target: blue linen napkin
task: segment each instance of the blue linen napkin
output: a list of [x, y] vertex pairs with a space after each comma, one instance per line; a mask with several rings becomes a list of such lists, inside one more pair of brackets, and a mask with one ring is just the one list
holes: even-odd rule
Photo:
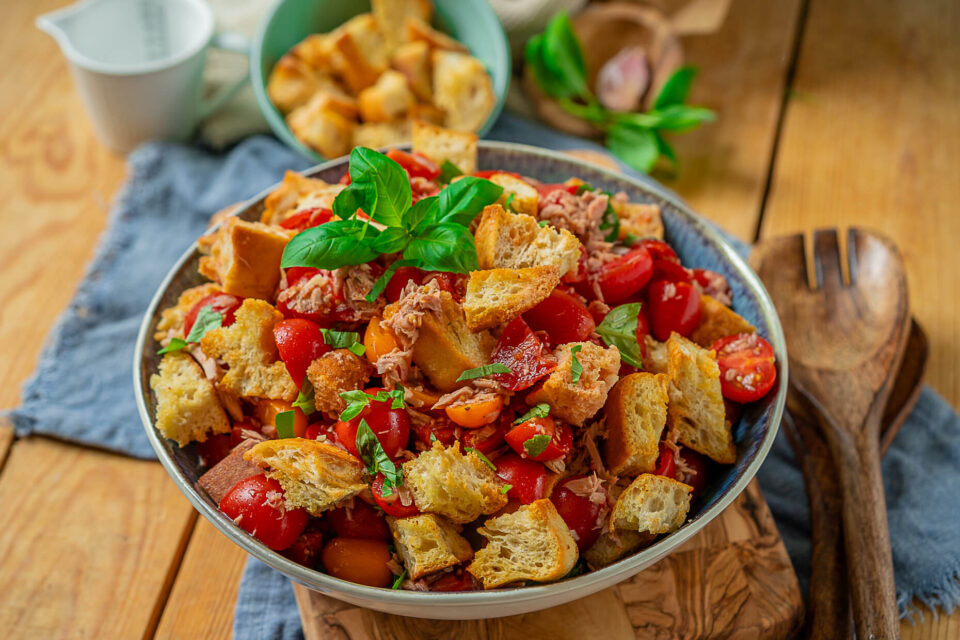
[[[155, 457], [137, 417], [130, 370], [136, 334], [144, 310], [169, 267], [205, 228], [209, 217], [219, 209], [253, 195], [279, 180], [286, 169], [303, 170], [310, 163], [272, 138], [254, 136], [223, 155], [213, 155], [195, 148], [163, 143], [146, 144], [129, 156], [130, 178], [117, 199], [100, 246], [74, 298], [53, 329], [33, 375], [23, 386], [23, 405], [7, 413], [19, 435], [42, 434], [144, 458]], [[927, 387], [882, 463], [901, 616], [912, 614], [914, 599], [933, 609], [939, 607], [950, 613], [960, 602], [960, 492], [953, 490], [960, 480], [960, 416], [938, 395]], [[758, 477], [804, 589], [809, 575], [809, 517], [802, 478], [785, 438], [780, 434]], [[302, 638], [290, 581], [251, 557], [245, 570], [237, 604], [234, 628], [235, 638]], [[488, 137], [558, 149], [603, 148], [505, 113]], [[744, 254], [748, 248], [741, 242], [731, 239]]]

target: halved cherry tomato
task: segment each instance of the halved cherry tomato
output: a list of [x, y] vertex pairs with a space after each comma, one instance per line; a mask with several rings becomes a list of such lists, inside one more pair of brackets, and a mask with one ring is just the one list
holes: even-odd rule
[[279, 226], [286, 229], [301, 231], [321, 225], [332, 220], [334, 216], [332, 210], [325, 208], [313, 207], [298, 212], [282, 221]]
[[552, 192], [561, 190], [571, 194], [575, 196], [580, 187], [580, 184], [576, 184], [556, 183], [552, 184], [544, 183], [538, 183], [536, 188], [541, 198]]
[[660, 258], [653, 260], [652, 269], [651, 282], [659, 280], [664, 280], [674, 282], [685, 282], [689, 283], [693, 281], [693, 275], [691, 271], [685, 268], [677, 262]]
[[522, 458], [517, 453], [507, 453], [496, 460], [496, 475], [507, 484], [512, 485], [506, 495], [510, 498], [516, 498], [526, 505], [544, 497], [546, 489], [546, 480], [547, 470], [543, 465], [533, 460]]
[[245, 530], [273, 550], [283, 550], [292, 545], [304, 530], [309, 519], [309, 515], [303, 508], [287, 509], [284, 502], [284, 492], [278, 481], [260, 474], [239, 481], [224, 495], [219, 504], [220, 510]]
[[[364, 419], [377, 438], [388, 457], [395, 458], [406, 446], [409, 440], [410, 426], [410, 419], [405, 409], [391, 409], [392, 400], [380, 401], [372, 399], [357, 416], [346, 422], [342, 421], [336, 423], [337, 439], [350, 453], [359, 458], [356, 441], [360, 420]], [[373, 395], [381, 389], [367, 389], [366, 393]]]
[[669, 245], [662, 241], [648, 238], [640, 241], [639, 245], [645, 247], [653, 260], [662, 259], [678, 263], [679, 265], [680, 261], [674, 250]]
[[626, 254], [602, 266], [596, 276], [604, 301], [608, 304], [613, 305], [623, 301], [640, 291], [650, 280], [652, 272], [652, 260], [646, 248], [640, 246], [632, 249]]
[[391, 149], [386, 153], [387, 157], [395, 161], [405, 169], [410, 177], [422, 177], [428, 180], [433, 180], [437, 178], [441, 172], [439, 167], [431, 160], [417, 153], [409, 153], [395, 149]]
[[497, 394], [490, 399], [447, 407], [443, 409], [450, 420], [462, 427], [470, 429], [480, 428], [496, 421], [503, 407], [503, 397]]
[[489, 455], [504, 444], [504, 438], [510, 427], [513, 417], [513, 411], [502, 411], [499, 421], [477, 429], [467, 429], [462, 431], [461, 436], [464, 448], [473, 448], [485, 455]]
[[308, 425], [304, 433], [304, 438], [311, 440], [316, 440], [321, 435], [325, 435], [328, 439], [333, 440], [336, 438], [336, 433], [333, 425], [326, 424], [322, 422], [315, 422]]
[[337, 535], [341, 537], [371, 539], [388, 541], [390, 537], [390, 531], [382, 515], [373, 507], [360, 500], [354, 500], [352, 507], [341, 507], [328, 511], [326, 515]]
[[566, 524], [575, 534], [577, 545], [581, 552], [593, 545], [602, 532], [603, 522], [600, 517], [607, 506], [607, 502], [594, 502], [587, 496], [581, 495], [568, 488], [569, 483], [584, 480], [587, 476], [579, 475], [566, 478], [556, 485], [549, 498]]
[[412, 500], [409, 505], [403, 505], [397, 489], [392, 489], [389, 495], [385, 496], [383, 489], [385, 479], [382, 473], [378, 473], [371, 485], [371, 491], [378, 506], [388, 515], [399, 518], [416, 515], [421, 512]]
[[506, 174], [511, 176], [517, 179], [523, 180], [523, 178], [520, 174], [513, 172], [501, 170], [481, 170], [473, 173], [473, 177], [488, 179], [493, 176], [497, 174]]
[[275, 325], [273, 331], [279, 355], [298, 388], [302, 385], [307, 369], [313, 361], [332, 349], [325, 343], [321, 329], [318, 325], [308, 320], [298, 318], [282, 320]]
[[662, 342], [667, 340], [673, 331], [683, 336], [689, 336], [699, 324], [701, 315], [700, 306], [700, 295], [690, 283], [659, 280], [651, 283], [648, 293], [649, 322], [654, 338]]
[[235, 320], [235, 311], [241, 306], [243, 299], [226, 293], [214, 293], [206, 296], [199, 300], [191, 309], [185, 317], [184, 322], [184, 337], [188, 336], [194, 325], [197, 317], [200, 311], [207, 306], [210, 306], [213, 311], [221, 314], [222, 318], [221, 326], [230, 326]]
[[[533, 418], [516, 426], [505, 435], [505, 440], [516, 453], [523, 457], [541, 462], [545, 462], [561, 458], [569, 454], [572, 448], [573, 440], [572, 430], [568, 425], [562, 422], [556, 422], [550, 415], [540, 418]], [[542, 452], [535, 456], [530, 456], [524, 444], [537, 435], [545, 435], [551, 438]]]
[[579, 247], [579, 255], [575, 270], [563, 275], [562, 281], [567, 284], [576, 284], [586, 282], [588, 275], [587, 265], [588, 255], [582, 243]]
[[471, 591], [478, 590], [479, 586], [477, 582], [469, 572], [465, 571], [459, 571], [459, 572], [447, 574], [437, 580], [430, 585], [430, 590], [438, 592], [456, 592]]
[[285, 270], [287, 286], [292, 286], [302, 280], [311, 278], [322, 271], [320, 269], [311, 267], [290, 267]]
[[373, 317], [369, 322], [365, 331], [363, 341], [365, 348], [365, 354], [369, 362], [374, 364], [384, 355], [398, 348], [399, 345], [394, 335], [380, 324], [380, 317]]
[[310, 568], [315, 568], [319, 560], [323, 546], [324, 536], [319, 527], [313, 524], [319, 521], [312, 521], [293, 544], [281, 553], [285, 556], [303, 566]]
[[654, 473], [657, 475], [665, 476], [676, 480], [676, 471], [675, 456], [673, 450], [661, 442], [659, 448], [659, 455]]
[[491, 362], [505, 364], [512, 373], [496, 374], [490, 377], [501, 383], [507, 390], [518, 391], [529, 388], [538, 380], [556, 368], [556, 363], [545, 360], [541, 357], [542, 345], [540, 341], [522, 318], [518, 317], [508, 323], [502, 332], [491, 357]]
[[321, 555], [323, 566], [327, 573], [334, 577], [356, 583], [374, 587], [387, 587], [393, 582], [393, 576], [388, 566], [391, 559], [391, 554], [386, 541], [339, 537], [330, 541], [324, 548]]
[[595, 321], [586, 306], [579, 297], [560, 289], [555, 289], [549, 296], [524, 314], [523, 317], [529, 327], [535, 331], [545, 331], [554, 345], [583, 341], [591, 335], [596, 327]]
[[308, 423], [306, 416], [299, 407], [293, 407], [292, 403], [282, 400], [274, 400], [264, 399], [259, 401], [256, 408], [257, 416], [260, 421], [261, 425], [275, 426], [276, 422], [276, 415], [290, 411], [294, 411], [294, 423], [293, 428], [295, 437], [304, 437], [307, 429]]
[[721, 389], [724, 396], [735, 402], [746, 403], [754, 401], [764, 396], [772, 387], [776, 379], [775, 361], [772, 346], [758, 334], [744, 333], [725, 337], [716, 341], [710, 348], [717, 353], [717, 363], [720, 369]]
[[684, 462], [686, 467], [690, 469], [690, 473], [683, 473], [677, 470], [677, 479], [693, 487], [691, 494], [691, 500], [695, 500], [702, 492], [706, 485], [707, 479], [708, 459], [704, 456], [693, 450], [685, 447], [681, 447], [679, 453]]
[[341, 177], [338, 182], [340, 184], [346, 185], [350, 185], [352, 181], [350, 176], [349, 171], [346, 171]]

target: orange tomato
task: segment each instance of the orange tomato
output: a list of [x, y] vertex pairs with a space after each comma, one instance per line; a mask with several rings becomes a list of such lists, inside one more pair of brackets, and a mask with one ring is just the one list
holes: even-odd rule
[[299, 407], [295, 408], [291, 403], [281, 400], [261, 400], [257, 407], [257, 416], [262, 425], [275, 425], [276, 417], [279, 413], [294, 410], [294, 437], [304, 437], [308, 424], [306, 416]]
[[366, 349], [365, 353], [369, 361], [374, 364], [383, 355], [390, 352], [399, 347], [397, 340], [390, 331], [382, 327], [378, 317], [374, 317], [369, 322], [364, 335], [364, 345]]
[[391, 558], [387, 543], [382, 540], [337, 537], [327, 543], [322, 552], [321, 559], [326, 572], [331, 576], [356, 583], [374, 587], [387, 587], [393, 582], [393, 576], [387, 565]]
[[492, 399], [474, 403], [447, 407], [445, 411], [450, 420], [464, 428], [478, 428], [494, 422], [498, 418], [503, 406], [502, 396], [496, 396]]

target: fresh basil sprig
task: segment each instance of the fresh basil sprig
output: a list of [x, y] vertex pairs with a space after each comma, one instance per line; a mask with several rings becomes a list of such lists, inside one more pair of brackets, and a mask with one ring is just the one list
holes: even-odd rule
[[512, 369], [501, 363], [491, 363], [480, 367], [464, 370], [456, 381], [459, 382], [484, 377], [495, 374], [507, 374], [512, 373]]
[[294, 427], [295, 421], [295, 411], [292, 410], [281, 412], [276, 414], [275, 419], [275, 427], [277, 432], [278, 438], [282, 439], [295, 437]]
[[405, 407], [404, 400], [405, 391], [402, 385], [397, 383], [392, 391], [381, 390], [374, 394], [369, 394], [362, 390], [354, 390], [340, 393], [339, 395], [347, 402], [347, 408], [340, 414], [339, 419], [343, 421], [351, 420], [361, 413], [371, 400], [382, 402], [391, 401], [391, 409], [401, 409]]
[[375, 434], [363, 418], [359, 424], [356, 437], [356, 446], [361, 458], [371, 476], [381, 473], [385, 476], [382, 493], [386, 497], [393, 493], [393, 488], [401, 486], [403, 482], [402, 467], [398, 467], [387, 455]]
[[546, 434], [537, 434], [523, 442], [523, 447], [529, 457], [534, 458], [540, 455], [544, 452], [551, 441], [551, 437]]
[[185, 348], [189, 343], [198, 343], [208, 331], [214, 330], [222, 326], [223, 316], [222, 314], [213, 310], [212, 305], [205, 305], [198, 313], [189, 335], [184, 339], [174, 337], [167, 346], [156, 352], [160, 355], [181, 350]]
[[514, 421], [514, 424], [520, 424], [534, 418], [543, 418], [548, 416], [550, 411], [550, 405], [546, 403], [539, 403], [533, 407], [519, 418]]
[[637, 302], [617, 306], [610, 311], [596, 328], [596, 332], [608, 346], [616, 346], [620, 352], [621, 358], [624, 362], [640, 369], [643, 369], [642, 358], [642, 352], [636, 336], [639, 312], [641, 308], [641, 303]]
[[581, 352], [582, 345], [578, 344], [570, 347], [571, 363], [571, 378], [573, 385], [578, 383], [583, 372], [583, 368], [577, 357], [577, 353]]

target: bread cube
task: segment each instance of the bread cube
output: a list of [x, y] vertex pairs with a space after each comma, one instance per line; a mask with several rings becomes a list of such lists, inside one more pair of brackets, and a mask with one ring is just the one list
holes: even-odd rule
[[607, 436], [604, 446], [603, 456], [606, 467], [616, 475], [634, 476], [640, 473], [654, 471], [659, 455], [659, 442], [666, 423], [669, 379], [668, 375], [639, 372], [624, 377], [611, 390], [605, 406]]
[[200, 258], [198, 271], [203, 275], [218, 283], [226, 293], [241, 297], [272, 300], [281, 276], [280, 265], [285, 245], [296, 233], [257, 222], [249, 222], [231, 216], [213, 233], [198, 239], [198, 249], [205, 255]]
[[429, 23], [433, 9], [430, 0], [371, 0], [372, 11], [381, 32], [383, 33], [388, 53], [393, 51], [404, 41], [405, 35], [403, 27], [408, 17], [414, 18], [424, 23]]
[[346, 403], [339, 394], [348, 391], [362, 389], [369, 380], [373, 369], [366, 359], [358, 357], [346, 349], [338, 349], [327, 353], [312, 362], [307, 370], [307, 376], [314, 390], [316, 409], [330, 418], [336, 418], [346, 407]]
[[642, 533], [630, 530], [617, 530], [613, 531], [604, 531], [592, 546], [584, 552], [584, 558], [591, 569], [595, 570], [607, 566], [628, 555], [634, 551], [649, 544], [655, 539], [655, 535], [647, 532]]
[[660, 342], [648, 335], [644, 339], [646, 349], [646, 355], [643, 359], [643, 369], [648, 372], [653, 373], [667, 373], [668, 369], [668, 353], [666, 343]]
[[412, 91], [418, 99], [428, 103], [433, 100], [431, 59], [429, 46], [425, 41], [404, 43], [392, 52], [391, 63], [392, 67], [405, 76]]
[[307, 103], [316, 92], [333, 83], [329, 75], [312, 67], [306, 62], [297, 56], [288, 53], [279, 59], [271, 72], [266, 88], [267, 94], [271, 101], [281, 112], [285, 114]]
[[292, 111], [286, 118], [286, 122], [297, 139], [326, 157], [333, 158], [346, 154], [350, 150], [355, 126], [354, 120], [343, 115], [340, 109], [334, 109], [321, 100], [317, 102], [312, 101]]
[[618, 497], [611, 514], [611, 524], [618, 530], [629, 530], [654, 534], [670, 533], [683, 525], [689, 510], [692, 487], [674, 479], [663, 476], [645, 473], [638, 476]]
[[453, 38], [432, 28], [427, 21], [418, 18], [414, 16], [408, 16], [404, 24], [405, 30], [406, 40], [410, 42], [424, 42], [429, 45], [431, 49], [439, 49], [454, 52], [468, 53], [468, 49], [464, 44]]
[[414, 121], [412, 130], [413, 150], [424, 155], [440, 165], [445, 161], [451, 162], [465, 174], [473, 174], [477, 168], [477, 138], [476, 133], [453, 131], [421, 121]]
[[176, 305], [163, 310], [160, 319], [157, 324], [154, 337], [158, 342], [175, 337], [183, 339], [186, 337], [184, 333], [185, 319], [187, 315], [200, 300], [209, 295], [222, 292], [221, 288], [212, 282], [184, 290], [178, 298]]
[[469, 542], [459, 534], [459, 528], [441, 516], [426, 513], [403, 518], [386, 517], [398, 553], [411, 580], [416, 580], [424, 576], [467, 561], [473, 557], [473, 551]]
[[300, 200], [305, 197], [312, 194], [325, 194], [335, 190], [330, 200], [331, 206], [333, 198], [344, 187], [340, 185], [332, 185], [322, 180], [306, 177], [299, 173], [288, 170], [279, 186], [266, 197], [264, 203], [264, 210], [261, 216], [261, 223], [277, 225], [294, 213]]
[[356, 94], [375, 83], [388, 64], [388, 53], [385, 39], [372, 13], [362, 13], [349, 20], [330, 34], [334, 51], [331, 57], [331, 64], [339, 76], [345, 81], [352, 92]]
[[[544, 402], [551, 406], [551, 415], [576, 426], [581, 426], [604, 406], [609, 391], [616, 383], [620, 366], [620, 355], [618, 349], [613, 346], [605, 349], [593, 343], [583, 342], [560, 345], [554, 352], [558, 360], [558, 366], [547, 378], [542, 387], [528, 395], [526, 401], [531, 406]], [[582, 373], [577, 383], [573, 383], [571, 347], [578, 345], [582, 348], [575, 356], [582, 367]]]
[[359, 112], [362, 119], [366, 122], [389, 122], [405, 118], [413, 107], [415, 103], [415, 98], [408, 84], [406, 76], [398, 71], [387, 70], [378, 79], [375, 84], [361, 91], [358, 97]]
[[188, 354], [181, 351], [164, 354], [157, 373], [151, 376], [150, 385], [156, 397], [156, 407], [155, 426], [165, 438], [175, 440], [181, 448], [193, 441], [204, 442], [209, 435], [230, 432], [231, 426], [226, 414], [221, 406], [213, 383], [205, 377], [201, 368]]
[[510, 207], [513, 211], [535, 217], [538, 212], [539, 193], [531, 184], [508, 173], [496, 173], [486, 178], [504, 189], [503, 193], [498, 201], [500, 205], [506, 207], [506, 203], [510, 200]]
[[702, 293], [700, 301], [701, 317], [700, 324], [691, 335], [691, 340], [704, 348], [709, 349], [716, 340], [728, 336], [743, 333], [755, 333], [756, 329], [741, 316], [725, 305], [708, 295]]
[[446, 112], [445, 126], [457, 131], [476, 132], [482, 127], [492, 112], [496, 103], [491, 77], [482, 63], [468, 54], [451, 51], [436, 50], [432, 52], [434, 104]]
[[469, 329], [474, 332], [499, 326], [508, 322], [535, 306], [547, 297], [560, 282], [558, 267], [551, 265], [519, 269], [496, 269], [470, 272], [463, 307]]
[[547, 265], [557, 265], [561, 276], [575, 269], [580, 255], [580, 241], [567, 230], [557, 230], [548, 226], [540, 227], [533, 216], [506, 212], [500, 204], [486, 206], [481, 216], [475, 237], [479, 265], [481, 269], [504, 268], [516, 269]]
[[613, 197], [610, 202], [620, 220], [619, 239], [624, 239], [629, 234], [639, 238], [653, 238], [662, 240], [664, 235], [660, 205], [650, 204], [622, 202]]
[[389, 122], [376, 122], [362, 123], [356, 126], [353, 133], [353, 145], [369, 147], [374, 149], [398, 145], [409, 142], [411, 138], [411, 122], [405, 119]]

